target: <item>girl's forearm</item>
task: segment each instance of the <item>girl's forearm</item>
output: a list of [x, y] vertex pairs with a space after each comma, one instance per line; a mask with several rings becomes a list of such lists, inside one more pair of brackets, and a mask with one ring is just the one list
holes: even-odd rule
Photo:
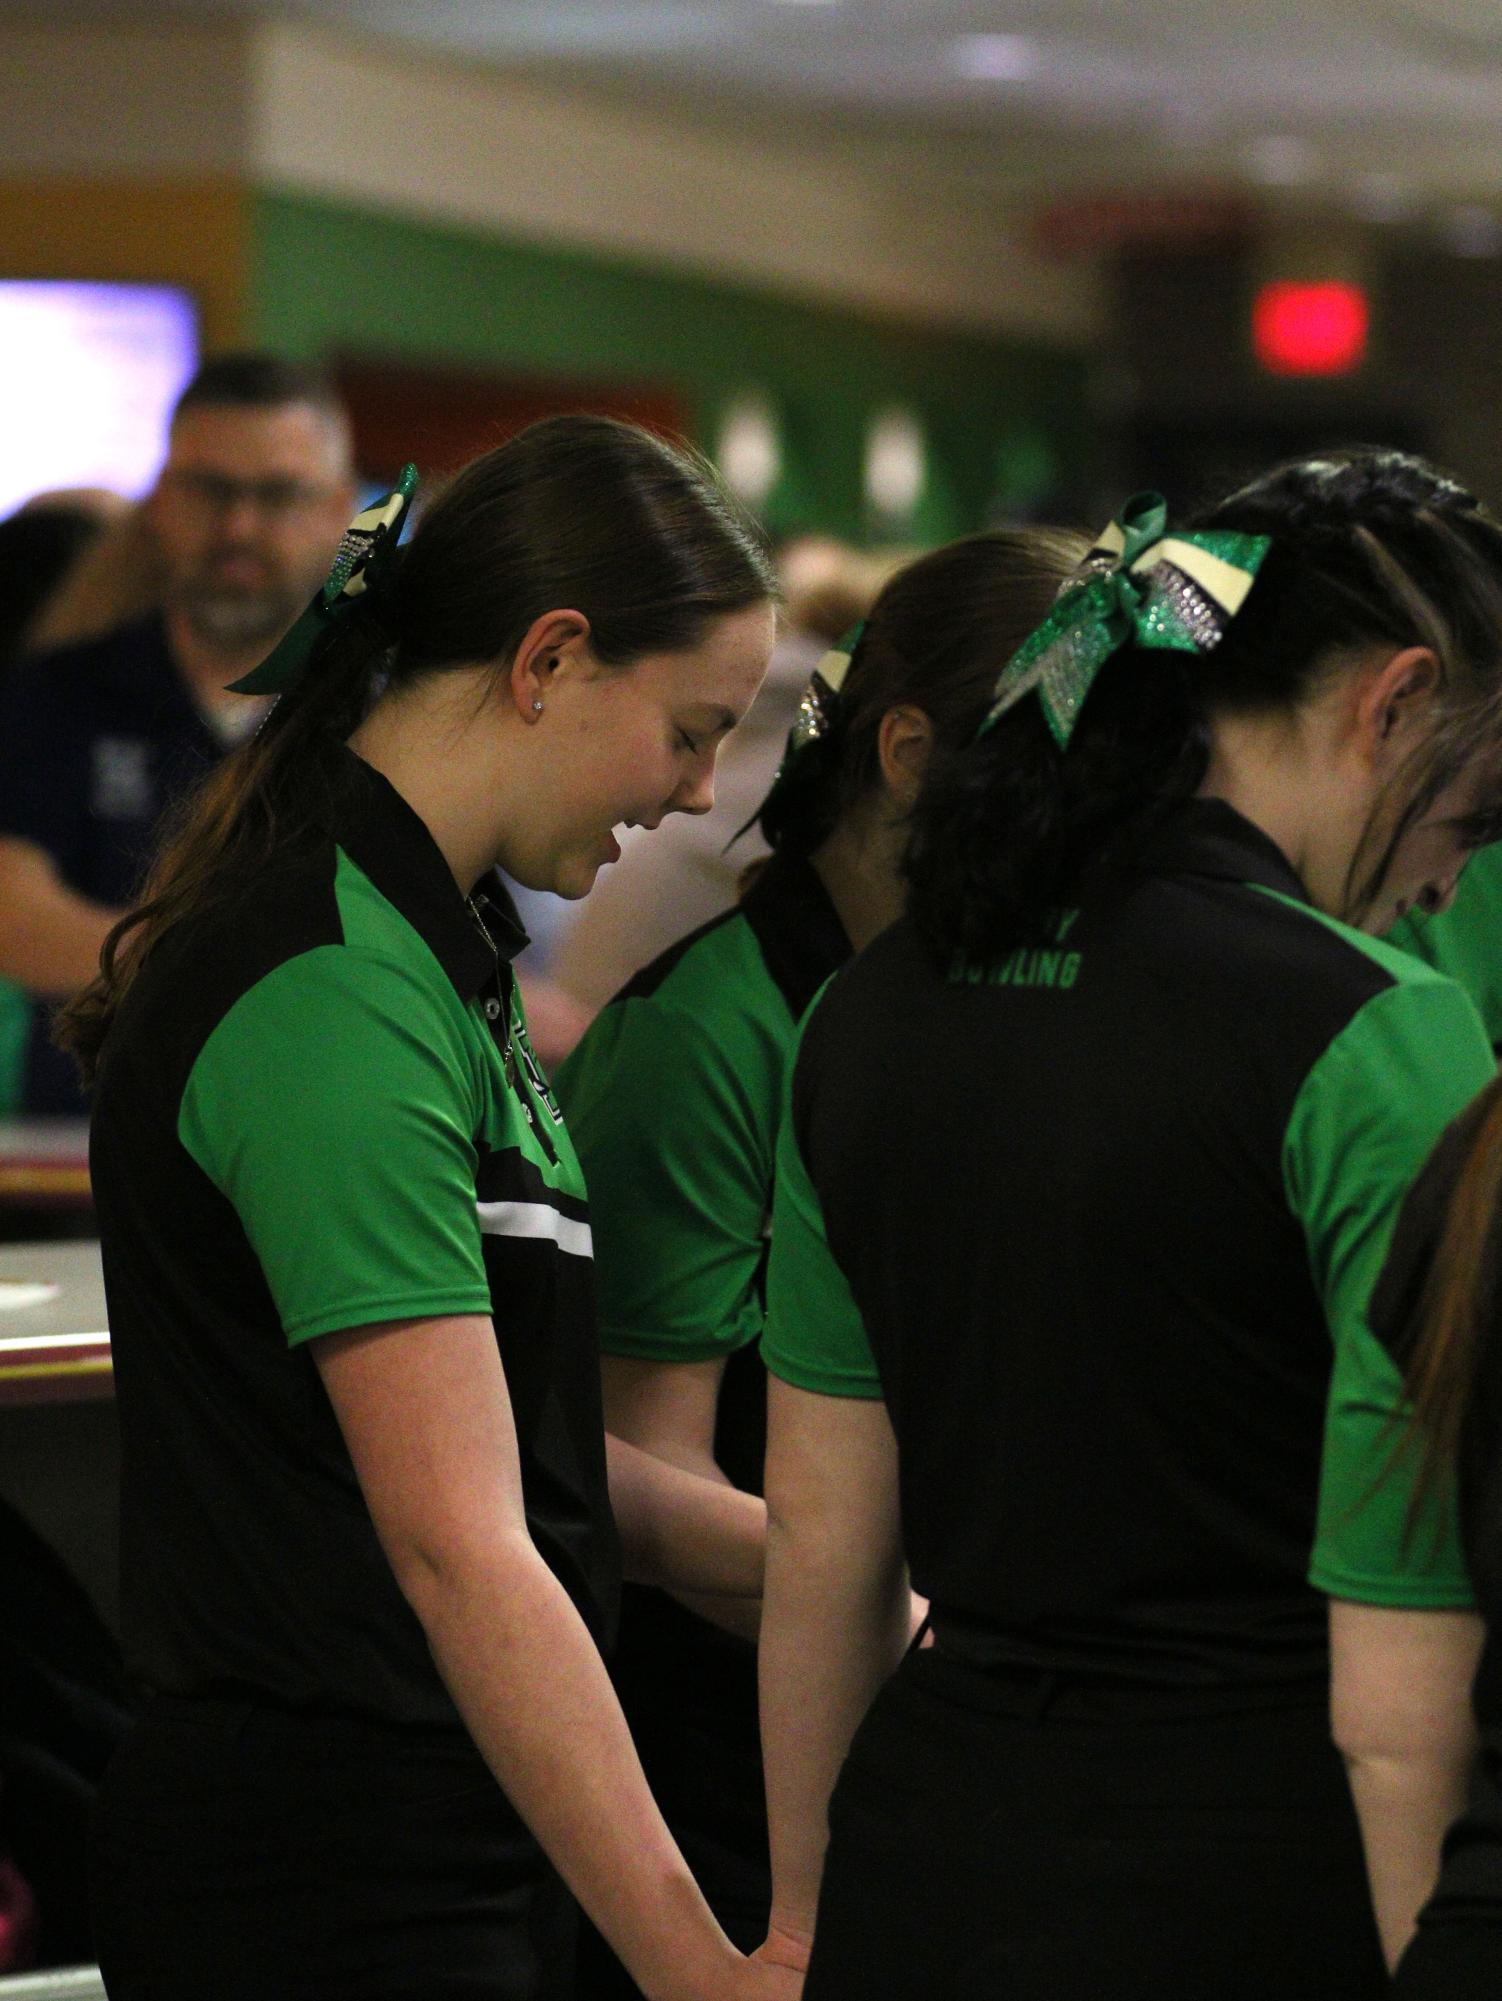
[[1346, 1761], [1361, 1828], [1375, 1911], [1389, 1965], [1397, 1964], [1437, 1878], [1443, 1836], [1462, 1808], [1476, 1738], [1469, 1694], [1484, 1631], [1477, 1614], [1461, 1609], [1391, 1607], [1332, 1598], [1330, 1608], [1332, 1734]]
[[912, 1629], [912, 1601], [901, 1562], [872, 1571], [850, 1566], [847, 1553], [830, 1552], [830, 1561], [773, 1520], [768, 1530], [767, 1583], [759, 1658], [763, 1741], [773, 1873], [773, 1930], [793, 1939], [811, 1940], [826, 1845], [828, 1800], [854, 1733], [877, 1691], [901, 1659]]
[[570, 1599], [524, 1533], [500, 1532], [492, 1545], [439, 1566], [424, 1565], [407, 1589], [446, 1682], [475, 1741], [504, 1789], [582, 1905], [650, 2001], [700, 2001], [725, 1989], [741, 1961], [707, 1907], [651, 1796], [601, 1657]]
[[766, 1514], [763, 1501], [730, 1485], [722, 1476], [702, 1476], [607, 1433], [611, 1498], [621, 1536], [628, 1576], [634, 1581], [655, 1584], [678, 1594], [758, 1602], [762, 1591]]
[[1415, 1930], [1419, 1912], [1435, 1887], [1443, 1837], [1463, 1808], [1469, 1760], [1457, 1749], [1438, 1757], [1417, 1753], [1407, 1756], [1347, 1754], [1347, 1769], [1359, 1820], [1376, 1917], [1389, 1970], [1395, 1969]]

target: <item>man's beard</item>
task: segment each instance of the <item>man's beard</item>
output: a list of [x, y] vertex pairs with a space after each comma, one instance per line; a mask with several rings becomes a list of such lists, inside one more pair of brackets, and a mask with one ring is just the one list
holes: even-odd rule
[[301, 611], [306, 596], [283, 589], [230, 589], [197, 582], [184, 584], [172, 596], [172, 608], [206, 647], [240, 654], [259, 644], [268, 649], [283, 635]]

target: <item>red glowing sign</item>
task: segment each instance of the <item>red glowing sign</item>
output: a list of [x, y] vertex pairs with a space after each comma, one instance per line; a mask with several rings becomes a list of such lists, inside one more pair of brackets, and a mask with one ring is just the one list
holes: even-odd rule
[[1365, 356], [1369, 323], [1369, 305], [1363, 289], [1347, 282], [1302, 283], [1282, 281], [1266, 284], [1256, 295], [1253, 310], [1253, 344], [1258, 361], [1268, 372], [1288, 376], [1336, 376], [1356, 370]]

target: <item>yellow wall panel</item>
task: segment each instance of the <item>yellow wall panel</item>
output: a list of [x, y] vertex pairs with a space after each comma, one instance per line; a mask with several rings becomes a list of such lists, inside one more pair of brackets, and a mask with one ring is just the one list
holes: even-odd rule
[[0, 277], [158, 282], [181, 285], [197, 296], [204, 346], [211, 350], [243, 340], [249, 305], [250, 199], [242, 185], [226, 178], [143, 181], [62, 177], [31, 180], [0, 178]]

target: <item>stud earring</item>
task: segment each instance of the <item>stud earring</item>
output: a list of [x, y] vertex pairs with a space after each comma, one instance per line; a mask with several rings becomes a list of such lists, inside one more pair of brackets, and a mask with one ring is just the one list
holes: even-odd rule
[[540, 698], [533, 698], [531, 705], [533, 713], [541, 713], [543, 709], [544, 705]]

